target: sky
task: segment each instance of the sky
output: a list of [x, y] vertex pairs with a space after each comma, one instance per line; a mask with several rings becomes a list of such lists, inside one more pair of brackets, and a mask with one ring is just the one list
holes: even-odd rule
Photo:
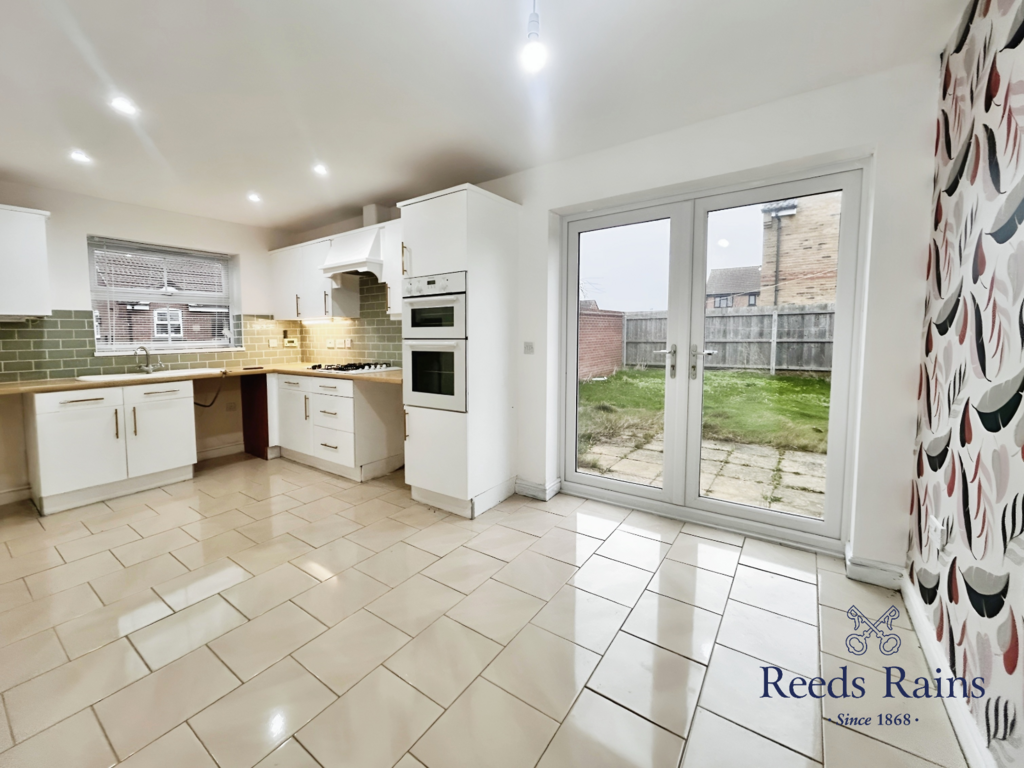
[[[664, 219], [654, 221], [587, 232], [580, 234], [580, 298], [596, 300], [600, 308], [627, 312], [646, 311], [665, 311], [668, 307], [670, 220]], [[708, 223], [708, 269], [758, 265], [762, 263], [763, 220], [759, 205], [711, 212]]]

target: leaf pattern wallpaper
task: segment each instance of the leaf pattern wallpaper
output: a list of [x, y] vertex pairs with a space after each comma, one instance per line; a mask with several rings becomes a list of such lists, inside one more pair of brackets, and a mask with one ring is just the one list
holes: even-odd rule
[[972, 0], [941, 59], [941, 100], [935, 135], [934, 219], [929, 251], [923, 361], [920, 368], [916, 471], [911, 494], [910, 577], [932, 620], [934, 632], [955, 675], [986, 678], [986, 696], [969, 700], [970, 709], [997, 762], [1004, 766], [1024, 764], [1024, 665], [1020, 656], [1024, 605], [1024, 247], [1024, 0]]

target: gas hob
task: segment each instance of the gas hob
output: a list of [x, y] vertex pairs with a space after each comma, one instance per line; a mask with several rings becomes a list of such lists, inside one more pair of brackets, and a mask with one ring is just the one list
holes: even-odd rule
[[322, 373], [346, 374], [350, 375], [354, 374], [375, 373], [395, 370], [399, 370], [399, 368], [388, 363], [380, 363], [358, 362], [357, 363], [337, 364], [315, 364], [308, 367], [308, 369]]

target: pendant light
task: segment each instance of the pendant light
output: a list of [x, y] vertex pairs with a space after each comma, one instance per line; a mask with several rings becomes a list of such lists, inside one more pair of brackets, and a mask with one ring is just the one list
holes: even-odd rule
[[528, 40], [520, 55], [520, 61], [522, 66], [528, 73], [533, 74], [540, 71], [545, 65], [547, 58], [547, 51], [540, 39], [540, 22], [539, 15], [536, 10], [536, 0], [533, 2], [533, 12], [529, 15], [528, 28]]

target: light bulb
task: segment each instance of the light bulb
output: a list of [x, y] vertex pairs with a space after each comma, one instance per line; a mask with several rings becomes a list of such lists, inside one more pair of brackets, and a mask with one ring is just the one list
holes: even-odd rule
[[79, 149], [76, 149], [71, 151], [69, 156], [73, 161], [84, 164], [88, 164], [92, 163], [92, 158], [83, 151]]
[[320, 176], [324, 176], [328, 175], [328, 171], [325, 165], [321, 164], [318, 164], [313, 167], [313, 171]]
[[521, 52], [520, 60], [523, 67], [528, 73], [535, 73], [540, 71], [545, 65], [547, 58], [547, 52], [545, 47], [540, 41], [535, 39], [528, 42]]
[[257, 203], [261, 201], [260, 195], [254, 192], [250, 192], [247, 196], [250, 201], [254, 203]]
[[119, 112], [126, 115], [133, 116], [138, 113], [138, 108], [131, 100], [123, 96], [117, 96], [110, 101], [110, 106]]
[[730, 244], [728, 240], [726, 239], [720, 239], [718, 242], [718, 246], [722, 248], [727, 248]]

